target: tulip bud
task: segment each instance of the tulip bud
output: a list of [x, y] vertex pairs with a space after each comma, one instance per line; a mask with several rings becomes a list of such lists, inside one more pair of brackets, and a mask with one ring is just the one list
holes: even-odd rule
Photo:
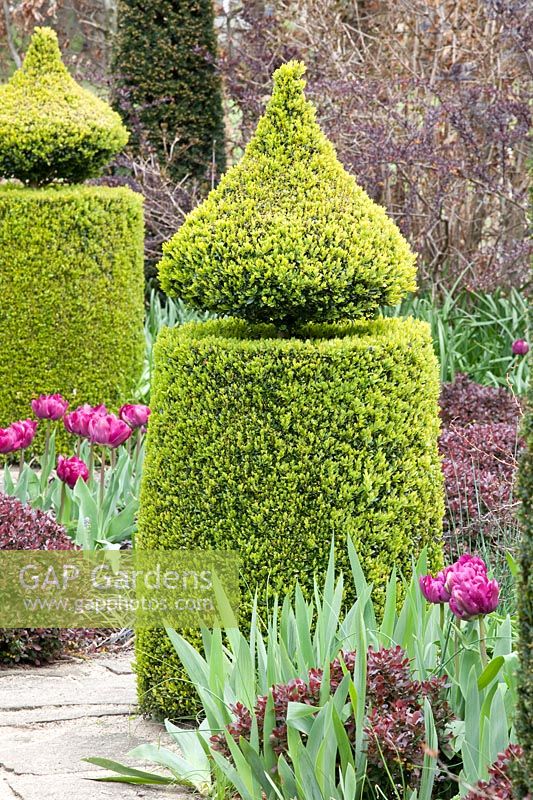
[[419, 578], [419, 582], [422, 593], [426, 600], [431, 603], [440, 604], [448, 602], [450, 598], [450, 595], [446, 588], [445, 584], [446, 576], [444, 571], [440, 571], [434, 579], [430, 574]]
[[529, 345], [527, 341], [523, 339], [518, 339], [513, 342], [512, 347], [512, 351], [513, 355], [525, 356], [529, 350]]

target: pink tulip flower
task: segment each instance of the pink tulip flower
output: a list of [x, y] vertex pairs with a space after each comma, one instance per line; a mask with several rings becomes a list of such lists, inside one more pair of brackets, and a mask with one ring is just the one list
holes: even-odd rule
[[423, 595], [428, 602], [436, 604], [440, 604], [448, 602], [450, 599], [450, 594], [445, 587], [446, 575], [446, 571], [444, 570], [439, 572], [434, 579], [431, 575], [421, 576], [419, 579], [420, 587]]
[[489, 580], [487, 576], [478, 575], [462, 580], [454, 585], [449, 603], [450, 608], [454, 615], [462, 620], [471, 620], [490, 613], [497, 608], [499, 600], [499, 586], [497, 580]]
[[17, 442], [17, 432], [10, 426], [6, 428], [0, 429], [0, 454], [5, 454], [10, 453], [18, 449]]
[[15, 449], [26, 449], [33, 442], [38, 424], [38, 421], [27, 419], [12, 423], [11, 427], [15, 434]]
[[120, 408], [119, 413], [120, 418], [132, 428], [137, 428], [145, 426], [151, 413], [151, 410], [148, 406], [140, 404], [125, 404]]
[[497, 581], [488, 579], [487, 567], [482, 558], [468, 554], [464, 554], [453, 564], [443, 570], [434, 578], [430, 575], [423, 576], [419, 580], [421, 591], [428, 602], [440, 604], [448, 602], [451, 611], [461, 620], [470, 620], [492, 612], [496, 609], [499, 599], [499, 587]]
[[523, 339], [518, 339], [513, 342], [512, 347], [512, 351], [513, 355], [525, 356], [529, 351], [529, 345], [527, 341]]
[[476, 577], [487, 578], [487, 566], [481, 557], [464, 554], [452, 565], [447, 570], [445, 586], [451, 596], [454, 585], [467, 583]]
[[88, 468], [84, 461], [75, 456], [67, 458], [61, 455], [58, 458], [56, 471], [59, 479], [68, 485], [71, 489], [74, 488], [79, 477], [86, 482], [89, 476]]
[[56, 420], [60, 419], [64, 414], [68, 406], [68, 402], [63, 398], [61, 394], [54, 394], [50, 395], [41, 395], [37, 398], [31, 401], [31, 406], [36, 416], [41, 419]]
[[108, 414], [104, 415], [94, 415], [89, 424], [89, 437], [92, 443], [112, 448], [116, 448], [124, 443], [132, 435], [132, 430], [128, 425], [113, 414]]
[[104, 404], [92, 407], [90, 404], [84, 404], [73, 411], [65, 415], [63, 419], [64, 425], [67, 431], [72, 434], [85, 438], [89, 438], [89, 423], [94, 416], [105, 415], [109, 412]]

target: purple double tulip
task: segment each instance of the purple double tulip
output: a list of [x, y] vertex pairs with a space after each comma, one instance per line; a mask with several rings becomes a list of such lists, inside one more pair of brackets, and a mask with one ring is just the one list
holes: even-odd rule
[[87, 466], [84, 461], [75, 456], [67, 458], [61, 455], [58, 458], [56, 471], [59, 479], [68, 485], [71, 489], [74, 488], [79, 478], [86, 482], [89, 476], [89, 471]]
[[10, 426], [14, 431], [16, 436], [15, 449], [25, 449], [31, 445], [35, 436], [38, 423], [36, 420], [32, 420], [28, 418], [28, 419], [15, 422]]
[[92, 419], [97, 416], [102, 416], [108, 413], [106, 406], [102, 404], [94, 407], [86, 403], [69, 413], [64, 415], [63, 421], [66, 430], [70, 433], [77, 436], [85, 438], [89, 438], [89, 425]]
[[132, 428], [114, 414], [108, 413], [109, 414], [96, 415], [89, 421], [89, 438], [92, 443], [107, 447], [114, 449], [123, 444], [132, 435]]
[[11, 453], [17, 449], [16, 444], [17, 436], [16, 438], [16, 433], [11, 426], [5, 427], [7, 428], [0, 429], [0, 453], [3, 454]]
[[0, 453], [5, 454], [25, 449], [33, 442], [35, 435], [38, 422], [30, 419], [13, 422], [8, 428], [0, 429]]
[[147, 406], [142, 404], [124, 404], [119, 410], [119, 417], [133, 429], [142, 427], [147, 424], [148, 419], [151, 413], [151, 409]]
[[60, 419], [65, 413], [68, 407], [68, 403], [61, 394], [44, 395], [43, 394], [31, 401], [31, 407], [36, 416], [41, 419], [54, 420]]
[[421, 591], [428, 602], [439, 604], [448, 603], [453, 614], [462, 620], [470, 620], [490, 613], [496, 609], [499, 601], [499, 586], [497, 580], [489, 580], [485, 563], [480, 557], [464, 554], [454, 564], [445, 568], [435, 578], [430, 575], [423, 576], [419, 579]]

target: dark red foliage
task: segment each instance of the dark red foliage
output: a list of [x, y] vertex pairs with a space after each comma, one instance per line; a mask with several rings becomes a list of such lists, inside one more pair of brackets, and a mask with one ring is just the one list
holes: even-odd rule
[[[423, 710], [424, 698], [428, 698], [432, 706], [440, 746], [444, 746], [447, 740], [446, 727], [453, 717], [444, 696], [444, 678], [433, 678], [425, 682], [414, 681], [410, 673], [409, 660], [404, 651], [398, 646], [390, 649], [367, 650], [367, 716], [365, 732], [367, 738], [368, 774], [371, 781], [389, 780], [388, 775], [400, 786], [406, 780], [416, 786], [423, 760], [425, 730]], [[318, 708], [323, 677], [322, 669], [310, 669], [307, 682], [299, 678], [272, 687], [275, 721], [275, 725], [270, 736], [270, 742], [277, 756], [287, 753], [287, 711], [289, 702], [304, 703]], [[231, 707], [235, 719], [227, 727], [228, 732], [238, 744], [241, 737], [249, 740], [252, 726], [252, 712], [240, 702]], [[346, 670], [353, 674], [356, 658], [355, 651], [342, 653], [330, 663], [330, 693], [334, 694], [342, 681]], [[260, 696], [254, 709], [261, 741], [268, 697]], [[224, 734], [218, 734], [211, 737], [212, 747], [230, 757]], [[344, 724], [351, 742], [355, 741], [355, 721], [352, 715]]]
[[475, 424], [444, 430], [440, 439], [440, 450], [443, 457], [443, 471], [445, 479], [448, 512], [454, 515], [455, 519], [474, 520], [488, 513], [503, 515], [512, 513], [512, 493], [518, 453], [520, 446], [516, 425], [504, 423]]
[[[499, 754], [497, 760], [489, 769], [489, 781], [479, 781], [476, 785], [466, 796], [465, 800], [518, 800], [517, 796], [513, 792], [513, 784], [511, 776], [511, 766], [522, 757], [523, 751], [521, 747], [515, 744], [508, 747], [504, 752]], [[528, 800], [530, 795], [523, 800]]]
[[452, 383], [443, 384], [440, 399], [440, 409], [441, 417], [444, 427], [456, 426], [465, 426], [471, 424], [504, 423], [515, 426], [518, 424], [522, 411], [520, 400], [502, 387], [496, 387], [480, 385], [471, 380], [467, 374], [459, 373]]
[[64, 528], [43, 511], [23, 504], [16, 498], [0, 494], [0, 549], [9, 550], [21, 550], [25, 549], [38, 550], [65, 550], [73, 548], [72, 540], [68, 537]]
[[[67, 550], [75, 547], [63, 528], [43, 511], [24, 505], [16, 498], [0, 494], [0, 550]], [[53, 659], [61, 652], [63, 638], [57, 629], [0, 629], [0, 662], [9, 664], [22, 662], [40, 665]]]

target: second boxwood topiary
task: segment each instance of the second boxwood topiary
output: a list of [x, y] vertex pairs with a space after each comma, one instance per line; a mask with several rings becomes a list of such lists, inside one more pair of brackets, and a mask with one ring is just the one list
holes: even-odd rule
[[[409, 319], [374, 319], [381, 304], [395, 302], [415, 286], [414, 255], [394, 224], [346, 172], [316, 122], [314, 109], [304, 96], [303, 65], [292, 61], [275, 73], [273, 96], [241, 161], [191, 215], [168, 245], [161, 266], [162, 286], [194, 305], [242, 318], [199, 323], [163, 332], [158, 342], [137, 544], [146, 549], [179, 549], [195, 546], [238, 551], [241, 555], [242, 616], [249, 619], [252, 591], [259, 591], [260, 612], [270, 594], [301, 584], [304, 594], [312, 591], [313, 574], [325, 570], [332, 536], [336, 536], [339, 564], [346, 560], [346, 537], [352, 537], [379, 604], [394, 565], [407, 576], [413, 555], [427, 545], [432, 565], [439, 565], [443, 496], [438, 451], [438, 371], [427, 324]], [[137, 638], [138, 695], [144, 709], [175, 717], [194, 709], [194, 687], [187, 682], [167, 638], [158, 631], [140, 631]]]

